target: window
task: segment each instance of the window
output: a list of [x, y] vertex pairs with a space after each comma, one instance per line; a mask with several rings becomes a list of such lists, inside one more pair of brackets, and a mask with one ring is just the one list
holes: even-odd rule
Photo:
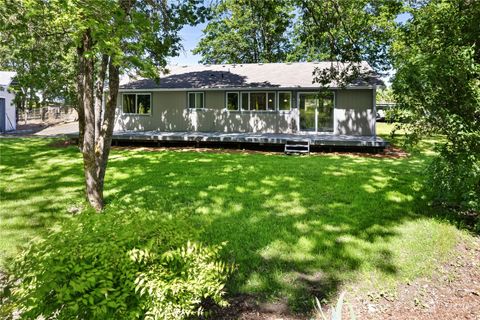
[[230, 110], [239, 110], [239, 96], [238, 92], [227, 92], [227, 109]]
[[123, 94], [123, 100], [122, 109], [124, 114], [151, 114], [151, 94]]
[[191, 108], [204, 108], [204, 93], [202, 92], [189, 92], [188, 95], [188, 107]]
[[267, 110], [266, 96], [265, 92], [251, 92], [250, 95], [250, 110], [255, 110], [259, 111], [260, 110]]
[[261, 111], [276, 111], [276, 92], [241, 92], [241, 104], [242, 110]]
[[249, 110], [249, 93], [247, 92], [243, 92], [241, 95], [242, 110]]
[[268, 92], [267, 95], [267, 110], [275, 111], [274, 110], [276, 109], [276, 105], [275, 100], [276, 100], [276, 96], [275, 92]]
[[278, 102], [279, 110], [290, 110], [291, 108], [291, 92], [279, 92], [278, 95]]

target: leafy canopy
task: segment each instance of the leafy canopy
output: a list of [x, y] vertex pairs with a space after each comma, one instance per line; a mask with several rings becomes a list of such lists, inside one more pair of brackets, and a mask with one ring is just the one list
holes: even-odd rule
[[480, 204], [480, 45], [478, 41], [480, 32], [480, 7], [477, 1], [463, 0], [432, 0], [427, 3], [410, 9], [412, 17], [399, 31], [393, 48], [394, 64], [396, 72], [393, 82], [395, 98], [399, 105], [404, 122], [411, 133], [411, 137], [414, 141], [426, 134], [440, 134], [446, 136], [446, 142], [441, 148], [441, 158], [431, 166], [431, 184], [437, 200], [449, 205], [478, 209]]
[[203, 55], [200, 62], [213, 64], [226, 63], [243, 63], [276, 62], [285, 60], [288, 49], [287, 31], [293, 17], [293, 7], [290, 0], [224, 0], [213, 6], [212, 10], [211, 19], [204, 31], [204, 35], [192, 53]]

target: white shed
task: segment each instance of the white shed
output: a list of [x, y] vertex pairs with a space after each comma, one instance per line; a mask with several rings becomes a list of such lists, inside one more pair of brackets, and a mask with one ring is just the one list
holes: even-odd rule
[[9, 90], [9, 88], [16, 74], [15, 72], [0, 71], [0, 132], [3, 132], [16, 130], [16, 114], [14, 102], [15, 94]]

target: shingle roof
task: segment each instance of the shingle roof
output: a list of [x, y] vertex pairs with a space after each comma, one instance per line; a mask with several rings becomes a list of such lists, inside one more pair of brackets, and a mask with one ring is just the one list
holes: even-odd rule
[[[299, 62], [295, 63], [281, 63], [247, 64], [204, 65], [182, 66], [171, 66], [167, 68], [170, 72], [161, 76], [159, 82], [149, 79], [143, 79], [134, 81], [121, 85], [120, 89], [188, 89], [237, 88], [318, 88], [320, 84], [313, 84], [313, 71], [317, 68], [323, 69], [328, 68], [332, 65], [331, 62]], [[383, 83], [368, 64], [365, 62], [360, 65], [362, 72], [362, 79], [357, 79], [348, 85], [353, 87], [358, 86], [382, 85]], [[336, 83], [331, 83], [329, 87], [338, 87]], [[340, 69], [345, 65], [340, 64]], [[336, 61], [333, 64], [337, 65]]]
[[4, 71], [0, 71], [0, 85], [3, 86], [9, 86], [13, 80], [16, 74], [15, 72]]

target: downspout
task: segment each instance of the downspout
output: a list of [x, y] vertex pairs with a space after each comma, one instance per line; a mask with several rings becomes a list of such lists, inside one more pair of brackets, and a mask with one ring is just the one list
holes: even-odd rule
[[372, 92], [373, 98], [373, 128], [372, 128], [374, 140], [375, 142], [377, 138], [376, 133], [376, 97], [376, 85], [374, 85], [373, 88]]

